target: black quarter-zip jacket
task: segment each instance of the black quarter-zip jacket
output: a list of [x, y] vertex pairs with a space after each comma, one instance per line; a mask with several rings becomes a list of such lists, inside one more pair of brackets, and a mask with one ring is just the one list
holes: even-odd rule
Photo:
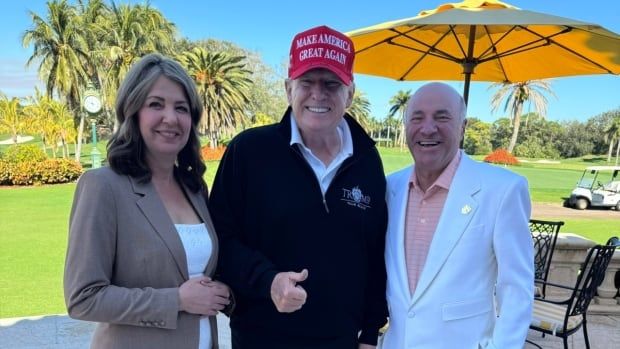
[[[374, 143], [352, 117], [345, 115], [353, 140], [353, 155], [342, 163], [324, 196], [315, 174], [296, 146], [291, 144], [290, 107], [280, 123], [246, 130], [235, 137], [229, 144], [218, 169], [209, 200], [209, 207], [219, 240], [220, 248], [217, 276], [232, 288], [237, 304], [230, 318], [233, 330], [263, 333], [272, 338], [283, 333], [292, 336], [315, 338], [356, 335], [361, 330], [360, 343], [376, 344], [378, 329], [386, 323], [387, 311], [385, 296], [386, 275], [383, 256], [387, 217], [385, 198], [386, 184], [382, 164]], [[300, 272], [305, 267], [309, 273], [307, 280], [301, 283], [308, 295], [306, 303], [300, 310], [292, 313], [279, 313], [270, 298], [270, 288], [276, 273], [291, 271]]]

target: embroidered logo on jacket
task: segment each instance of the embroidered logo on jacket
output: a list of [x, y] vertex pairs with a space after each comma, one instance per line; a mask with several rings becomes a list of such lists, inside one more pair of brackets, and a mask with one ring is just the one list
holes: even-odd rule
[[357, 207], [364, 210], [371, 207], [370, 204], [371, 200], [370, 196], [364, 195], [361, 189], [357, 186], [351, 189], [342, 188], [343, 194], [341, 200], [352, 206], [356, 206]]

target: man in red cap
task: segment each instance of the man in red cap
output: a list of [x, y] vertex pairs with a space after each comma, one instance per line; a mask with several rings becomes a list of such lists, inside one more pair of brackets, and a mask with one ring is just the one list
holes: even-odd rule
[[233, 348], [342, 349], [375, 348], [379, 331], [386, 322], [384, 243], [387, 220], [385, 197], [385, 180], [381, 161], [373, 141], [353, 118], [346, 114], [355, 90], [352, 71], [354, 56], [353, 44], [347, 36], [326, 26], [319, 26], [297, 34], [291, 44], [288, 76], [285, 85], [289, 106], [280, 123], [243, 131], [231, 141], [220, 164], [213, 186], [209, 204], [220, 243], [218, 277], [232, 288], [237, 303], [230, 320]]

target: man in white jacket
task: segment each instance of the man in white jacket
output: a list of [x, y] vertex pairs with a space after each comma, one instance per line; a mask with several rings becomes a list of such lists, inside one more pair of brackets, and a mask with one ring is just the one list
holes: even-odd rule
[[526, 337], [532, 310], [534, 277], [533, 248], [528, 228], [531, 206], [526, 179], [500, 167], [476, 162], [458, 149], [466, 126], [466, 106], [459, 93], [445, 83], [430, 83], [420, 88], [409, 98], [404, 119], [408, 146], [416, 164], [389, 176], [387, 192], [389, 219], [385, 257], [388, 276], [387, 296], [390, 312], [390, 324], [383, 340], [383, 349], [476, 349], [480, 348], [521, 349]]

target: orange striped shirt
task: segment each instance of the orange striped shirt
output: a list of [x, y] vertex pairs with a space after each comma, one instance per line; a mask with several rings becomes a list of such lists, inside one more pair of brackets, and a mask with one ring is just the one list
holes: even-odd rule
[[405, 221], [405, 256], [409, 287], [411, 295], [413, 295], [420, 276], [424, 267], [430, 246], [448, 194], [448, 191], [461, 158], [461, 153], [459, 150], [455, 156], [434, 183], [424, 192], [419, 186], [414, 168], [409, 181], [409, 187], [407, 207]]

